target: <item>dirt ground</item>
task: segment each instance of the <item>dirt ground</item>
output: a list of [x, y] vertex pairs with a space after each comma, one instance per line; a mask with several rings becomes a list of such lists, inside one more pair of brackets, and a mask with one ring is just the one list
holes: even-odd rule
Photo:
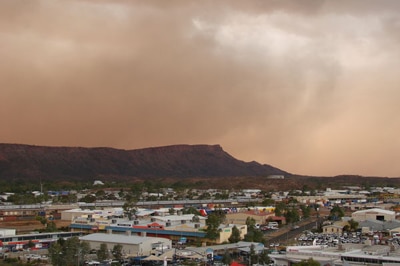
[[[28, 233], [39, 230], [39, 229], [43, 229], [44, 227], [39, 221], [33, 220], [31, 221], [21, 221], [3, 222], [5, 221], [0, 222], [0, 228], [12, 229], [16, 229], [16, 233], [19, 234], [23, 234]], [[70, 225], [70, 221], [56, 220], [55, 222], [58, 228], [62, 227], [66, 227]]]

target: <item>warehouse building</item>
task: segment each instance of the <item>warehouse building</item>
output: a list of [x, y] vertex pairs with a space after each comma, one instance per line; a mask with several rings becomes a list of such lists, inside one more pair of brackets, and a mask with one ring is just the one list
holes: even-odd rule
[[153, 254], [163, 253], [163, 250], [170, 249], [172, 246], [171, 240], [165, 238], [153, 237], [138, 236], [134, 235], [118, 234], [95, 233], [80, 237], [80, 240], [89, 243], [92, 249], [100, 249], [100, 245], [104, 243], [106, 244], [108, 250], [112, 250], [116, 244], [122, 245], [122, 253], [126, 255], [139, 256], [147, 256]]

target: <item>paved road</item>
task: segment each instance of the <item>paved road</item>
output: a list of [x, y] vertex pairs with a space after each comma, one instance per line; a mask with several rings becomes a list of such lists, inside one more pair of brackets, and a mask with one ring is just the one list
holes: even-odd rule
[[313, 219], [309, 219], [306, 221], [301, 222], [298, 224], [296, 224], [300, 227], [296, 229], [292, 229], [291, 226], [287, 226], [278, 230], [266, 234], [265, 237], [267, 240], [267, 245], [274, 244], [272, 243], [277, 243], [286, 245], [291, 243], [294, 244], [296, 238], [305, 230], [310, 230], [316, 227], [316, 220], [315, 218]]

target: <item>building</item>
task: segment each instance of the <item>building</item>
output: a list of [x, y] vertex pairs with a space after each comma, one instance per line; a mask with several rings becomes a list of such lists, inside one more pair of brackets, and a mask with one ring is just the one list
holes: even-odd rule
[[82, 232], [53, 232], [51, 233], [41, 233], [21, 234], [17, 234], [4, 236], [0, 236], [0, 250], [5, 249], [11, 251], [16, 251], [28, 248], [29, 242], [33, 243], [35, 245], [29, 249], [33, 250], [36, 249], [49, 248], [50, 244], [56, 241], [61, 238], [66, 239], [72, 237], [77, 237], [82, 235]]
[[400, 221], [396, 220], [388, 221], [370, 220], [367, 220], [359, 222], [359, 228], [361, 228], [363, 233], [376, 232], [380, 232], [389, 233], [387, 232], [392, 231], [394, 232], [399, 231], [400, 223]]
[[226, 220], [228, 223], [235, 224], [245, 225], [248, 218], [251, 218], [255, 220], [256, 224], [261, 225], [266, 224], [270, 221], [277, 221], [278, 223], [285, 224], [285, 220], [280, 217], [276, 217], [274, 212], [258, 210], [256, 209], [257, 210], [243, 211], [245, 212], [230, 213], [226, 214]]
[[11, 236], [15, 236], [16, 234], [16, 229], [2, 228], [0, 228], [0, 237]]
[[238, 230], [239, 230], [241, 239], [245, 238], [244, 237], [247, 233], [247, 226], [245, 225], [238, 225], [230, 224], [228, 225], [221, 225], [219, 229], [221, 230], [220, 233], [219, 239], [217, 240], [217, 244], [225, 243], [229, 242], [229, 239], [232, 234], [232, 230], [235, 225]]
[[80, 240], [88, 243], [92, 249], [100, 249], [101, 244], [105, 243], [108, 250], [112, 250], [114, 246], [118, 244], [122, 246], [122, 253], [126, 255], [139, 256], [148, 256], [154, 254], [159, 254], [164, 252], [162, 251], [172, 248], [172, 244], [171, 240], [165, 238], [155, 237], [147, 237], [125, 234], [113, 234], [99, 233], [95, 233], [80, 237]]
[[308, 246], [288, 246], [285, 254], [273, 253], [269, 255], [276, 266], [290, 266], [303, 260], [307, 260], [312, 257], [314, 261], [318, 261], [322, 266], [329, 266], [336, 265], [334, 266], [369, 265], [400, 265], [400, 253], [398, 249], [394, 249], [388, 246], [382, 245], [352, 244], [343, 244], [336, 247], [318, 246], [319, 245]]
[[384, 221], [392, 221], [396, 219], [396, 213], [393, 211], [385, 210], [377, 208], [372, 208], [374, 209], [369, 209], [357, 211], [352, 213], [352, 219], [358, 222], [368, 220], [375, 221], [373, 220]]
[[323, 226], [323, 234], [331, 234], [342, 235], [343, 233], [343, 226], [335, 224], [329, 224], [331, 225], [327, 225]]

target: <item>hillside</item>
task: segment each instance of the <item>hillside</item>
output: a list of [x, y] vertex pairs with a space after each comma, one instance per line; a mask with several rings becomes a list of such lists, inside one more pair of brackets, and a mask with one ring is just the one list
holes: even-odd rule
[[100, 178], [104, 180], [139, 178], [189, 178], [228, 177], [264, 177], [274, 174], [289, 174], [269, 165], [262, 165], [256, 162], [244, 162], [236, 159], [227, 153], [218, 145], [178, 145], [131, 150], [125, 150], [109, 148], [56, 147], [24, 145], [18, 144], [0, 144], [0, 180], [14, 179], [23, 180], [29, 180], [33, 178], [56, 181], [69, 180], [91, 181]]

